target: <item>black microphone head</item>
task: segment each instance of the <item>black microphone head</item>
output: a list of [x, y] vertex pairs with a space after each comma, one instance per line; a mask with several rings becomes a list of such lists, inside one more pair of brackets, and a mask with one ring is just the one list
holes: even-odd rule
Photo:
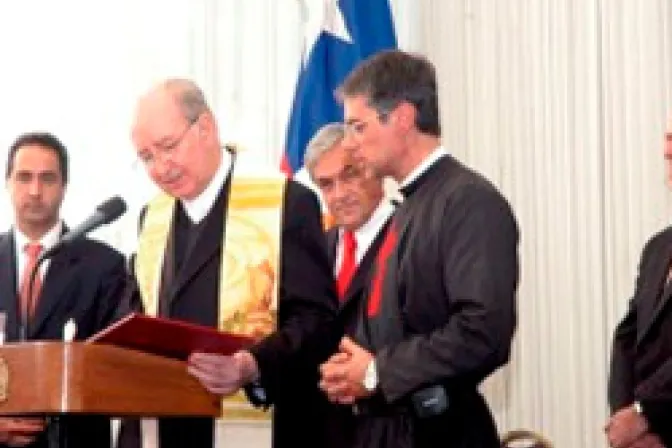
[[119, 196], [115, 196], [100, 204], [96, 209], [96, 211], [102, 214], [104, 217], [102, 224], [108, 224], [115, 220], [125, 213], [127, 206], [124, 200]]

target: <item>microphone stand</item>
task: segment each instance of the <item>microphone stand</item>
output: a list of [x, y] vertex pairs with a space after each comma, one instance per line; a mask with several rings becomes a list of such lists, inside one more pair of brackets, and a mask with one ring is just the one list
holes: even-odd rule
[[[33, 298], [34, 284], [41, 264], [53, 255], [56, 251], [48, 250], [38, 258], [29, 276], [28, 291], [28, 298], [25, 309], [21, 310], [22, 326], [21, 325], [20, 340], [23, 342], [28, 342], [30, 333], [30, 312], [33, 307], [34, 297]], [[47, 444], [49, 448], [58, 448], [66, 446], [67, 440], [64, 432], [61, 427], [60, 414], [46, 416], [46, 428]]]

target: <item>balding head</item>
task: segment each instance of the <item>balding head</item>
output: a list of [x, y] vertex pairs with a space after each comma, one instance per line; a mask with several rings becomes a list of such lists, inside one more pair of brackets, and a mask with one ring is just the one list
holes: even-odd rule
[[207, 103], [201, 89], [191, 80], [176, 78], [165, 80], [160, 86], [178, 103], [178, 105], [181, 109], [184, 116], [187, 121], [192, 122], [196, 121], [201, 114], [205, 112], [210, 113], [210, 108]]
[[156, 85], [140, 98], [137, 106], [132, 134], [132, 138], [139, 156], [153, 181], [168, 194], [183, 199], [192, 199], [198, 196], [207, 186], [217, 170], [221, 160], [220, 145], [216, 123], [201, 89], [192, 81], [184, 79], [168, 79]]
[[138, 102], [137, 112], [142, 112], [145, 107], [155, 105], [165, 106], [168, 103], [172, 102], [178, 107], [181, 114], [185, 121], [189, 123], [193, 123], [204, 113], [211, 114], [211, 110], [200, 87], [190, 80], [181, 78], [171, 78], [161, 82], [154, 86], [143, 95]]

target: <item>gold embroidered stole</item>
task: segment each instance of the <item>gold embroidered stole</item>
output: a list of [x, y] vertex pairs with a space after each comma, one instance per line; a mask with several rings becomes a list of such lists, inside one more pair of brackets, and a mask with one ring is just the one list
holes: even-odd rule
[[[279, 175], [275, 177], [260, 177], [237, 175], [234, 164], [234, 171], [225, 219], [219, 283], [218, 306], [218, 328], [222, 331], [251, 336], [261, 339], [275, 330], [277, 322], [280, 264], [281, 221], [286, 177]], [[148, 204], [141, 232], [135, 262], [135, 272], [146, 314], [156, 316], [158, 312], [158, 294], [163, 262], [175, 206], [175, 199], [162, 192]], [[270, 418], [270, 414], [254, 409], [241, 392], [222, 401], [222, 418], [241, 420]]]

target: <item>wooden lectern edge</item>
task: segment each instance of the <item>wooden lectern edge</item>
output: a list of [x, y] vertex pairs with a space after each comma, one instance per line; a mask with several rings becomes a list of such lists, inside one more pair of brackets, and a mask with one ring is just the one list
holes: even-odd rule
[[67, 343], [52, 341], [0, 345], [0, 415], [29, 414], [87, 413], [114, 416], [203, 416], [216, 417], [221, 415], [221, 404], [218, 397], [206, 391], [198, 381], [187, 373], [185, 362], [138, 351], [109, 345], [80, 342]]

